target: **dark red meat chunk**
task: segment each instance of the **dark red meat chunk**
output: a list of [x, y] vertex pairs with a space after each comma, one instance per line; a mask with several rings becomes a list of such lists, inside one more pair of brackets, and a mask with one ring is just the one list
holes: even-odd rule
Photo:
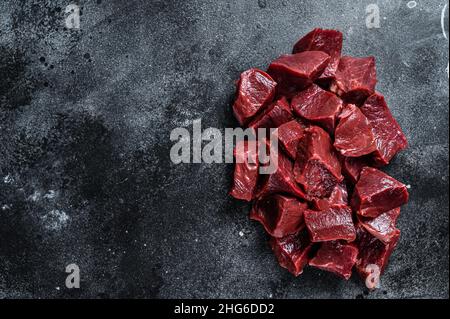
[[344, 158], [342, 162], [342, 171], [345, 176], [354, 184], [356, 184], [360, 178], [360, 174], [364, 167], [370, 166], [368, 161], [367, 158], [363, 157], [360, 158]]
[[[370, 289], [377, 288], [377, 277], [383, 273], [390, 257], [400, 238], [397, 222], [402, 205], [407, 203], [409, 196], [406, 186], [375, 168], [387, 165], [397, 154], [409, 145], [400, 126], [392, 115], [383, 96], [376, 92], [377, 74], [375, 57], [359, 58], [342, 56], [343, 34], [338, 31], [317, 28], [302, 38], [295, 44], [292, 55], [284, 55], [272, 62], [266, 73], [258, 69], [251, 69], [241, 74], [233, 111], [242, 127], [248, 127], [256, 137], [265, 139], [261, 142], [240, 142], [235, 150], [236, 163], [234, 181], [231, 195], [238, 199], [253, 202], [250, 219], [260, 222], [271, 238], [270, 244], [281, 266], [298, 276], [307, 265], [331, 272], [347, 280], [355, 267]], [[264, 138], [270, 128], [271, 142]]]
[[384, 243], [387, 244], [391, 242], [397, 236], [398, 230], [396, 226], [397, 221], [400, 215], [401, 209], [397, 208], [382, 214], [375, 218], [371, 218], [359, 217], [360, 224], [365, 228], [365, 230]]
[[239, 200], [250, 201], [254, 198], [254, 194], [257, 186], [259, 171], [259, 164], [258, 157], [257, 142], [239, 142], [234, 150], [236, 160], [234, 178], [234, 183], [230, 195]]
[[324, 211], [328, 210], [331, 206], [336, 205], [347, 205], [348, 203], [348, 191], [346, 186], [345, 183], [341, 183], [336, 185], [334, 189], [329, 198], [321, 199], [316, 199], [318, 198], [313, 199], [313, 202], [314, 208], [320, 211]]
[[352, 207], [360, 215], [364, 217], [370, 217], [374, 218], [388, 211], [399, 207], [407, 203], [409, 198], [407, 187], [398, 181], [377, 169], [366, 167], [361, 173], [360, 179], [355, 188], [352, 200]]
[[319, 78], [318, 81], [326, 85], [330, 83], [330, 81], [334, 79], [339, 63], [343, 45], [343, 35], [341, 32], [334, 30], [324, 30], [319, 28], [314, 30], [298, 41], [294, 48], [293, 52], [294, 54], [306, 51], [321, 51], [327, 53], [331, 58], [329, 64], [323, 73]]
[[[369, 287], [369, 288], [376, 288], [377, 275], [383, 275], [389, 260], [399, 241], [401, 232], [397, 231], [390, 243], [386, 245], [382, 242], [367, 232], [362, 227], [358, 227], [357, 236], [357, 244], [359, 251], [359, 255], [356, 264], [356, 268], [359, 274]], [[370, 275], [375, 281], [367, 282]]]
[[278, 84], [278, 94], [289, 98], [296, 94], [297, 92], [306, 88], [312, 84], [323, 72], [328, 65], [330, 60], [330, 56], [324, 52], [316, 51], [308, 51], [292, 55], [284, 55], [270, 64], [268, 72]]
[[361, 105], [370, 96], [374, 94], [377, 81], [376, 66], [374, 57], [363, 58], [341, 57], [338, 69], [336, 73], [336, 78], [331, 87], [331, 90], [343, 98], [348, 103]]
[[408, 144], [407, 140], [400, 126], [391, 113], [383, 96], [377, 93], [368, 98], [365, 104], [361, 108], [362, 113], [366, 116], [371, 126], [376, 142], [377, 149], [375, 155], [375, 160], [378, 165], [387, 165], [397, 153], [407, 148]]
[[346, 106], [344, 110], [339, 117], [339, 123], [335, 132], [335, 141], [334, 146], [344, 157], [359, 157], [370, 154], [376, 151], [376, 145], [374, 136], [372, 132], [372, 128], [369, 123], [369, 122], [365, 116], [357, 106], [351, 104]]
[[296, 182], [293, 173], [293, 164], [286, 155], [283, 154], [283, 152], [278, 152], [278, 163], [276, 171], [273, 174], [269, 175], [262, 176], [262, 181], [258, 188], [258, 191], [256, 197], [261, 198], [265, 197], [269, 195], [279, 193], [293, 196], [302, 199], [307, 199], [309, 198], [299, 186]]
[[298, 145], [300, 141], [305, 135], [305, 126], [295, 120], [294, 120], [280, 126], [278, 129], [278, 138], [279, 142], [288, 155], [292, 160], [296, 159]]
[[273, 238], [270, 243], [273, 250], [278, 260], [279, 264], [290, 272], [295, 276], [299, 276], [303, 271], [304, 267], [308, 264], [309, 260], [309, 256], [312, 246], [312, 245], [306, 232], [301, 232], [296, 235], [291, 235], [281, 239]]
[[304, 222], [303, 213], [307, 208], [307, 204], [301, 202], [297, 199], [280, 195], [274, 195], [257, 201], [254, 205], [251, 213], [250, 218], [261, 223], [264, 227], [267, 233], [273, 237], [282, 238], [293, 234], [297, 234], [300, 230], [304, 228]]
[[294, 174], [296, 181], [302, 185], [308, 195], [320, 198], [327, 197], [330, 195], [337, 183], [343, 182], [343, 177], [341, 173], [341, 168], [339, 160], [332, 146], [330, 137], [324, 130], [318, 127], [312, 127], [306, 130], [306, 136], [299, 142], [297, 157], [294, 169]]
[[342, 100], [332, 93], [328, 92], [313, 84], [312, 86], [296, 95], [292, 101], [292, 108], [295, 114], [315, 124], [319, 125], [325, 129], [330, 133], [334, 133], [336, 123], [338, 115], [341, 113], [343, 106]]
[[356, 238], [356, 232], [352, 217], [352, 212], [351, 208], [345, 205], [332, 205], [329, 209], [322, 211], [316, 211], [308, 210], [304, 212], [305, 223], [313, 242], [323, 242], [340, 240], [344, 240], [348, 242], [353, 242]]
[[335, 241], [333, 242], [329, 242], [323, 243], [316, 256], [309, 263], [309, 265], [323, 270], [331, 272], [341, 277], [346, 280], [350, 279], [352, 274], [352, 270], [357, 260], [358, 254], [358, 249], [355, 245], [351, 244], [343, 244], [339, 242]]
[[257, 69], [250, 69], [242, 74], [238, 83], [237, 97], [233, 108], [234, 114], [236, 118], [242, 126], [246, 125], [254, 116], [266, 106], [271, 103], [275, 95], [277, 83], [266, 73]]
[[289, 103], [284, 97], [270, 105], [266, 110], [255, 118], [248, 126], [256, 130], [259, 128], [266, 128], [268, 129], [273, 128], [277, 128], [281, 125], [294, 119]]

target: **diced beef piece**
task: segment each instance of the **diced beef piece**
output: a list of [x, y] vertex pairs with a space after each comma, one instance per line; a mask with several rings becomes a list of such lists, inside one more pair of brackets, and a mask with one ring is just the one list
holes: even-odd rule
[[397, 153], [407, 148], [408, 144], [407, 140], [400, 126], [391, 113], [386, 103], [385, 99], [382, 95], [377, 93], [369, 97], [361, 108], [362, 113], [366, 116], [371, 126], [376, 142], [377, 149], [375, 153], [375, 160], [378, 165], [387, 165]]
[[407, 203], [409, 198], [407, 187], [398, 181], [377, 169], [366, 167], [361, 173], [359, 181], [356, 185], [352, 200], [352, 207], [360, 215], [364, 217], [370, 217], [375, 218], [388, 211], [399, 207]]
[[280, 126], [278, 129], [278, 138], [279, 142], [288, 155], [292, 160], [296, 159], [298, 144], [304, 136], [305, 132], [305, 126], [295, 120], [294, 120]]
[[309, 196], [321, 198], [329, 196], [338, 182], [343, 182], [343, 177], [341, 173], [341, 168], [339, 160], [332, 145], [329, 135], [322, 129], [318, 127], [312, 127], [306, 130], [306, 135], [299, 143], [297, 157], [294, 169], [294, 175], [297, 182], [301, 184]]
[[304, 199], [308, 200], [309, 198], [300, 187], [296, 182], [293, 173], [293, 164], [286, 155], [283, 154], [283, 152], [278, 152], [278, 163], [276, 171], [270, 175], [265, 175], [261, 176], [262, 181], [258, 188], [258, 191], [256, 195], [257, 198], [262, 198], [272, 194], [280, 193], [282, 194], [291, 195], [300, 199], [304, 200]]
[[374, 57], [363, 58], [341, 57], [338, 69], [336, 73], [336, 78], [331, 87], [332, 91], [340, 96], [348, 103], [360, 105], [370, 96], [374, 94], [377, 82], [376, 66]]
[[282, 238], [290, 235], [297, 234], [300, 230], [304, 228], [304, 222], [303, 213], [307, 208], [307, 204], [301, 202], [297, 199], [280, 195], [274, 195], [259, 200], [255, 203], [251, 212], [250, 218], [261, 223], [269, 235], [276, 238]]
[[328, 65], [330, 60], [330, 56], [324, 52], [316, 51], [309, 51], [291, 55], [284, 55], [270, 64], [268, 72], [278, 84], [277, 90], [279, 95], [290, 98], [299, 91], [304, 89], [311, 85], [323, 72]]
[[309, 254], [312, 248], [312, 244], [309, 239], [307, 232], [301, 232], [296, 235], [291, 235], [281, 239], [273, 238], [270, 243], [272, 248], [278, 260], [279, 264], [293, 274], [294, 276], [298, 276], [303, 273], [304, 267], [308, 264], [309, 260]]
[[238, 83], [236, 102], [233, 107], [234, 114], [236, 118], [242, 126], [246, 125], [257, 113], [272, 102], [276, 91], [276, 82], [266, 73], [257, 69], [250, 69], [242, 74]]
[[[390, 258], [398, 243], [400, 238], [400, 231], [396, 231], [395, 235], [390, 243], [386, 245], [382, 242], [367, 232], [361, 227], [357, 227], [357, 244], [359, 251], [358, 259], [356, 264], [356, 268], [361, 277], [365, 281], [367, 281], [368, 277], [378, 270], [379, 275], [383, 274]], [[373, 276], [374, 279], [380, 279]], [[376, 289], [375, 285], [372, 287]], [[374, 282], [370, 284], [375, 284]]]
[[333, 134], [335, 129], [337, 118], [341, 112], [343, 107], [343, 103], [341, 99], [334, 94], [321, 89], [318, 85], [313, 84], [312, 86], [296, 95], [292, 101], [292, 108], [295, 114], [315, 124], [319, 125], [325, 129], [330, 133]]
[[357, 260], [358, 254], [358, 249], [355, 245], [351, 244], [343, 244], [339, 242], [335, 241], [333, 242], [329, 242], [323, 243], [321, 247], [317, 253], [316, 257], [312, 259], [309, 263], [310, 266], [318, 268], [322, 270], [328, 271], [333, 273], [347, 280], [351, 278], [353, 268]]
[[236, 160], [234, 178], [234, 183], [230, 195], [237, 199], [250, 202], [254, 198], [254, 194], [257, 186], [259, 171], [258, 151], [257, 142], [246, 141], [244, 142], [238, 142], [238, 143], [234, 151], [235, 158]]
[[[399, 242], [400, 232], [396, 226], [402, 205], [407, 203], [409, 196], [406, 186], [375, 168], [387, 165], [397, 154], [408, 146], [405, 135], [389, 109], [383, 96], [376, 92], [377, 76], [375, 58], [342, 57], [343, 34], [339, 31], [315, 29], [297, 42], [291, 55], [284, 55], [271, 63], [266, 73], [258, 69], [251, 69], [241, 74], [238, 84], [234, 113], [241, 126], [250, 128], [260, 139], [259, 129], [270, 130], [275, 140], [260, 142], [240, 142], [235, 150], [236, 164], [231, 195], [238, 199], [254, 202], [250, 218], [261, 223], [271, 238], [270, 244], [280, 264], [296, 276], [300, 275], [306, 265], [328, 271], [348, 280], [355, 266], [369, 289], [376, 288], [377, 277], [383, 273], [390, 257]], [[275, 153], [275, 143], [281, 146]]]
[[266, 128], [268, 129], [273, 128], [277, 128], [281, 125], [294, 119], [289, 103], [284, 97], [279, 100], [273, 103], [250, 123], [249, 127], [255, 130], [259, 128]]
[[313, 242], [323, 242], [339, 240], [344, 240], [350, 242], [354, 241], [356, 237], [356, 232], [352, 217], [352, 212], [351, 208], [345, 205], [334, 205], [324, 211], [316, 211], [308, 210], [304, 212], [305, 224], [308, 229]]
[[334, 30], [324, 30], [319, 28], [314, 30], [298, 41], [294, 48], [293, 52], [294, 54], [306, 51], [321, 51], [327, 53], [331, 58], [328, 66], [317, 81], [325, 85], [329, 84], [331, 80], [334, 80], [341, 56], [343, 45], [343, 35], [341, 32]]
[[345, 183], [341, 183], [336, 185], [334, 189], [329, 198], [321, 199], [316, 199], [318, 198], [313, 199], [313, 204], [315, 209], [322, 211], [328, 210], [331, 206], [336, 205], [347, 205], [348, 203], [348, 191], [346, 186]]
[[372, 219], [371, 218], [359, 217], [360, 224], [365, 228], [365, 230], [381, 241], [386, 244], [390, 243], [396, 236], [398, 232], [396, 225], [398, 218], [399, 218], [401, 209], [397, 208], [384, 213], [377, 217]]
[[335, 141], [334, 146], [344, 157], [359, 157], [370, 154], [377, 150], [374, 136], [372, 132], [372, 128], [368, 120], [357, 106], [351, 104], [346, 106], [344, 110], [339, 117], [339, 123], [335, 132]]
[[360, 178], [360, 174], [364, 167], [365, 167], [369, 166], [369, 162], [366, 157], [362, 157], [358, 158], [344, 158], [342, 162], [342, 171], [345, 176], [354, 184], [356, 184]]

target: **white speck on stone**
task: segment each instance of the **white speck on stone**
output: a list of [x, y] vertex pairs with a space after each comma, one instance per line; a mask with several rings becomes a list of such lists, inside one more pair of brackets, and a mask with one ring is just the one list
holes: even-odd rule
[[239, 234], [240, 237], [244, 237], [244, 232], [242, 231], [240, 231]]
[[36, 202], [40, 199], [41, 195], [42, 194], [38, 191], [35, 191], [33, 194], [28, 197], [28, 201]]
[[407, 185], [406, 187], [407, 189], [411, 189], [411, 185]]
[[64, 211], [58, 210], [52, 210], [46, 215], [42, 217], [42, 219], [45, 224], [45, 228], [56, 231], [60, 230], [65, 227], [68, 223], [70, 218], [69, 217]]
[[3, 205], [1, 209], [3, 210], [1, 211], [5, 211], [10, 209], [10, 206], [8, 205]]
[[56, 287], [56, 290], [59, 291], [60, 291], [60, 287]]
[[12, 176], [8, 174], [8, 175], [3, 178], [5, 179], [3, 179], [5, 184], [11, 184], [14, 180]]
[[48, 199], [54, 199], [57, 195], [56, 191], [52, 190], [49, 190], [43, 197], [43, 198]]

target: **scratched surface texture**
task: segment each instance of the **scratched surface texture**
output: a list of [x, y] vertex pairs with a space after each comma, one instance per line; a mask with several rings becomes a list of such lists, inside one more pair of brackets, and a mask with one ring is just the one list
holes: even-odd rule
[[[449, 298], [448, 116], [449, 106], [448, 74], [448, 41], [442, 32], [441, 15], [446, 0], [389, 1], [211, 0], [133, 0], [73, 1], [81, 7], [81, 31], [65, 29], [65, 7], [70, 1], [1, 0], [0, 9], [0, 298], [216, 298]], [[411, 186], [411, 202], [403, 210], [399, 226], [404, 233], [378, 291], [369, 294], [356, 275], [347, 283], [329, 274], [309, 268], [297, 279], [279, 267], [270, 250], [262, 228], [247, 219], [249, 207], [227, 197], [233, 168], [229, 165], [173, 165], [169, 159], [171, 129], [191, 126], [194, 119], [202, 119], [204, 127], [236, 127], [230, 108], [234, 91], [234, 81], [242, 70], [252, 67], [264, 67], [281, 53], [288, 53], [296, 40], [314, 27], [336, 28], [345, 32], [345, 54], [377, 57], [381, 92], [385, 94], [392, 109], [410, 140], [410, 149], [397, 157], [388, 170], [395, 177]], [[65, 287], [65, 266], [76, 263], [81, 269], [81, 289], [70, 290]], [[372, 1], [380, 7], [380, 29], [366, 29], [365, 10]], [[448, 14], [444, 14], [444, 29], [448, 29]]]

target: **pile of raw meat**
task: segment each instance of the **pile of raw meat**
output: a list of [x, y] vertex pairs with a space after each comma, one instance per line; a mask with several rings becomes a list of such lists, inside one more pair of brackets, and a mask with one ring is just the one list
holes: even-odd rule
[[264, 128], [276, 128], [280, 148], [277, 171], [270, 175], [259, 175], [258, 153], [251, 146], [252, 141], [241, 141], [243, 147], [236, 147], [235, 156], [246, 159], [235, 167], [234, 184], [230, 194], [238, 200], [254, 201], [250, 218], [261, 223], [271, 238], [271, 246], [281, 266], [298, 276], [307, 265], [334, 273], [348, 281], [354, 268], [368, 284], [373, 281], [375, 289], [376, 274], [383, 274], [390, 257], [399, 240], [400, 232], [396, 226], [401, 206], [407, 203], [409, 195], [406, 186], [378, 169], [390, 163], [397, 153], [405, 149], [408, 144], [400, 126], [392, 115], [383, 96], [376, 92], [376, 66], [374, 57], [360, 58], [341, 56], [344, 35], [338, 31], [315, 29], [296, 44], [292, 54], [282, 56], [270, 64], [267, 73], [257, 69], [248, 70], [242, 74], [237, 84], [237, 96], [233, 109], [235, 116], [243, 127], [255, 129]]

